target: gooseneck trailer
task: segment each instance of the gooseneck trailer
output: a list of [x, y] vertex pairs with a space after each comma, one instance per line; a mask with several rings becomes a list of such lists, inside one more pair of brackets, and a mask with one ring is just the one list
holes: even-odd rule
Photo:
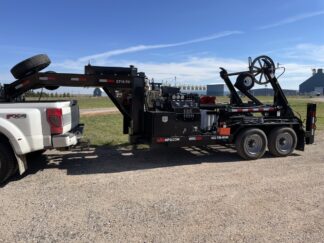
[[[295, 115], [276, 77], [276, 68], [272, 60], [266, 56], [261, 56], [249, 61], [248, 69], [242, 72], [230, 73], [222, 67], [219, 75], [224, 81], [230, 93], [230, 103], [216, 103], [214, 97], [188, 93], [182, 93], [179, 88], [164, 86], [159, 83], [149, 83], [144, 72], [140, 72], [134, 67], [104, 67], [87, 65], [83, 74], [39, 72], [49, 64], [49, 60], [46, 55], [38, 55], [16, 65], [11, 71], [17, 80], [4, 86], [2, 98], [4, 102], [13, 102], [19, 97], [31, 89], [45, 88], [52, 90], [62, 86], [77, 87], [101, 87], [119, 110], [123, 116], [123, 134], [129, 134], [129, 140], [131, 144], [147, 143], [152, 145], [177, 146], [201, 146], [217, 144], [231, 144], [235, 146], [239, 155], [245, 159], [257, 159], [263, 156], [267, 149], [274, 156], [288, 156], [295, 150], [304, 150], [305, 144], [312, 144], [314, 140], [316, 113], [316, 104], [307, 104], [306, 128], [300, 118]], [[269, 83], [274, 91], [273, 104], [264, 104], [249, 92], [256, 84], [263, 85]], [[234, 85], [229, 78], [233, 76], [237, 77]], [[248, 101], [244, 102], [241, 96], [245, 96]]]

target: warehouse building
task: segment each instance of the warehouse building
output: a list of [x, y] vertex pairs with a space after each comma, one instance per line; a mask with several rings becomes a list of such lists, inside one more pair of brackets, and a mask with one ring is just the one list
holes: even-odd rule
[[[269, 88], [262, 88], [258, 89], [254, 89], [250, 90], [250, 93], [254, 96], [273, 96], [274, 94], [274, 93], [273, 89]], [[287, 96], [294, 96], [298, 95], [298, 91], [296, 90], [287, 89], [283, 89], [284, 94]]]
[[311, 77], [301, 84], [299, 86], [299, 90], [300, 94], [310, 94], [323, 95], [324, 91], [324, 76], [323, 69], [318, 69], [316, 72], [316, 69], [313, 69], [313, 73], [312, 77]]
[[207, 95], [210, 96], [224, 96], [225, 94], [225, 85], [223, 84], [211, 84], [207, 85]]

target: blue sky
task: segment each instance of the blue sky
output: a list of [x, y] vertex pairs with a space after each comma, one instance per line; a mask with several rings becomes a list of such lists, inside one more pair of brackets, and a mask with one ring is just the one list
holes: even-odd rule
[[311, 68], [324, 67], [324, 1], [289, 1], [242, 1], [238, 0], [216, 1], [207, 0], [151, 1], [143, 0], [131, 1], [117, 0], [119, 1], [77, 0], [36, 1], [0, 0], [0, 81], [13, 80], [9, 69], [19, 61], [35, 54], [47, 53], [53, 61], [48, 69], [63, 72], [82, 72], [83, 66], [89, 62], [99, 65], [123, 66], [134, 65], [156, 80], [171, 80], [176, 76], [179, 83], [202, 84], [220, 82], [218, 67], [222, 66], [232, 71], [239, 71], [247, 67], [247, 56], [270, 55], [275, 61], [286, 65], [286, 73], [280, 80], [283, 87], [297, 89], [299, 84], [311, 75]]

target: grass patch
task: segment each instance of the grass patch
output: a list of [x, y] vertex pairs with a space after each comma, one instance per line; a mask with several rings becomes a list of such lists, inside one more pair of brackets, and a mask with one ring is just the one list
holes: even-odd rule
[[87, 116], [81, 116], [81, 122], [85, 124], [85, 129], [84, 134], [86, 138], [90, 139], [91, 144], [96, 146], [105, 145], [116, 146], [114, 145], [128, 144], [128, 135], [124, 135], [122, 132], [123, 120], [121, 114], [108, 114], [110, 115]]
[[102, 97], [93, 97], [89, 96], [91, 97], [87, 97], [77, 98], [80, 109], [84, 109], [99, 108], [105, 108], [114, 107], [114, 105], [112, 101], [106, 96]]

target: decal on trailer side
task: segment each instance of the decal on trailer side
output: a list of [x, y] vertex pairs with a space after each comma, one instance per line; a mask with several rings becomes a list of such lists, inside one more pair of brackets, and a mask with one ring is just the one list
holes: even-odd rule
[[180, 138], [178, 137], [171, 137], [169, 138], [157, 138], [156, 141], [157, 143], [170, 142], [176, 142], [180, 141]]

